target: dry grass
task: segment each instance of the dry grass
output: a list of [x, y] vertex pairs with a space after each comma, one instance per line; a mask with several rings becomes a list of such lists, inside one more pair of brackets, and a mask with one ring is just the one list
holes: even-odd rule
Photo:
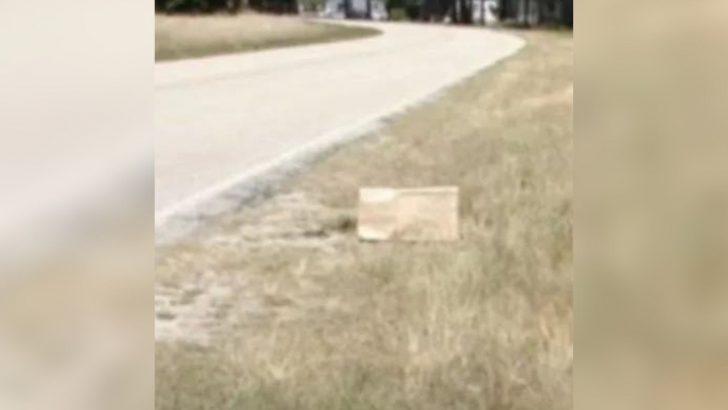
[[[158, 286], [175, 289], [214, 281], [230, 290], [208, 317], [185, 325], [189, 333], [209, 332], [208, 344], [158, 341], [156, 360], [157, 409], [571, 409], [572, 329], [572, 248], [571, 215], [573, 130], [573, 36], [567, 33], [523, 32], [529, 44], [521, 53], [446, 92], [442, 98], [402, 114], [380, 133], [334, 152], [304, 175], [289, 180], [273, 198], [252, 206], [209, 229], [194, 241], [158, 251]], [[357, 188], [362, 185], [414, 185], [453, 184], [461, 186], [462, 241], [450, 244], [358, 243], [352, 230]]]
[[372, 29], [316, 23], [295, 17], [248, 14], [241, 14], [236, 16], [226, 15], [198, 16], [177, 16], [157, 15], [155, 34], [155, 59], [159, 61], [237, 52], [251, 51], [271, 48], [341, 40], [373, 35], [379, 33]]

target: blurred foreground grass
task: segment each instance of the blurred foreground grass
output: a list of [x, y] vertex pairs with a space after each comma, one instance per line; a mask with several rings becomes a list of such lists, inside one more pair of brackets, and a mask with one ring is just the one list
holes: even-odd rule
[[[156, 409], [506, 409], [571, 409], [572, 369], [572, 267], [573, 37], [570, 33], [523, 32], [528, 44], [520, 53], [447, 91], [441, 98], [404, 113], [375, 135], [340, 148], [304, 174], [285, 183], [274, 196], [230, 217], [188, 242], [158, 250], [157, 294], [179, 294], [170, 305], [183, 306], [170, 315], [158, 310], [157, 329], [165, 325], [178, 331], [175, 337], [158, 337], [156, 353]], [[366, 185], [414, 186], [448, 184], [460, 186], [462, 241], [448, 244], [359, 243], [353, 230], [357, 188]], [[194, 341], [203, 334], [208, 336], [201, 344]]]

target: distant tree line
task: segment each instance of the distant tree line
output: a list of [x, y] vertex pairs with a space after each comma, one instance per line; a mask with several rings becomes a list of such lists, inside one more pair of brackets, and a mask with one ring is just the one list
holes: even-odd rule
[[459, 24], [472, 24], [482, 21], [484, 8], [490, 6], [492, 11], [500, 21], [528, 26], [542, 24], [555, 24], [573, 27], [573, 0], [499, 0], [495, 2], [483, 0], [385, 0], [389, 16], [398, 15], [398, 9], [407, 19], [425, 21], [441, 21], [446, 20]]
[[223, 12], [236, 13], [244, 9], [249, 9], [268, 12], [281, 13], [294, 13], [298, 11], [297, 6], [297, 0], [155, 0], [155, 8], [157, 12], [174, 13], [210, 13]]
[[499, 0], [499, 6], [498, 13], [500, 21], [509, 21], [528, 26], [545, 24], [550, 25], [563, 25], [569, 27], [573, 27], [573, 0]]
[[[402, 19], [424, 21], [448, 21], [459, 24], [475, 24], [480, 18], [474, 14], [480, 14], [481, 20], [484, 7], [495, 4], [492, 10], [498, 17], [500, 21], [509, 22], [526, 26], [542, 24], [556, 24], [573, 27], [573, 0], [499, 0], [495, 2], [483, 0], [366, 0], [366, 11], [362, 16], [352, 12], [352, 0], [341, 0], [346, 11], [346, 17], [371, 17], [372, 1], [383, 1], [390, 19]], [[158, 12], [206, 13], [223, 11], [235, 13], [245, 8], [261, 11], [281, 13], [297, 13], [299, 1], [305, 10], [321, 10], [327, 0], [155, 0], [155, 7]]]
[[219, 13], [224, 12], [235, 13], [247, 9], [261, 12], [276, 13], [297, 13], [299, 10], [299, 5], [305, 11], [316, 11], [323, 10], [327, 0], [155, 0], [155, 8], [157, 13]]
[[225, 11], [233, 13], [240, 11], [244, 7], [243, 0], [155, 0], [155, 8], [157, 12], [197, 12], [201, 13]]

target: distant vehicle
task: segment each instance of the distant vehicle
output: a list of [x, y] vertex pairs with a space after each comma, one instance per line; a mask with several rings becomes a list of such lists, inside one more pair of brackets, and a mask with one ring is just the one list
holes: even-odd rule
[[474, 0], [472, 6], [472, 21], [476, 23], [482, 22], [486, 24], [493, 23], [498, 21], [498, 14], [499, 0]]
[[[345, 0], [327, 0], [325, 6], [322, 16], [329, 18], [367, 18], [367, 0], [349, 0], [350, 8], [347, 15]], [[383, 0], [371, 0], [371, 20], [387, 20], [388, 16], [385, 3]]]

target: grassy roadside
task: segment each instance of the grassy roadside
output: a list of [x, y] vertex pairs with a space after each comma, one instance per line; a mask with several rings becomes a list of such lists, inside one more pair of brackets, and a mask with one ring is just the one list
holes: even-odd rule
[[317, 23], [294, 17], [251, 14], [242, 14], [235, 16], [223, 15], [201, 16], [178, 16], [156, 15], [155, 20], [155, 61], [172, 60], [229, 53], [252, 51], [273, 48], [343, 40], [375, 35], [379, 32], [370, 28], [348, 27], [332, 24]]
[[[571, 409], [572, 329], [572, 268], [571, 212], [573, 129], [573, 38], [570, 33], [522, 32], [529, 45], [517, 55], [449, 90], [440, 98], [404, 113], [376, 135], [339, 149], [304, 174], [285, 183], [273, 197], [220, 222], [194, 241], [158, 251], [157, 294], [167, 295], [168, 311], [157, 310], [158, 323], [170, 331], [156, 343], [156, 409], [505, 409]], [[462, 240], [452, 244], [361, 244], [353, 233], [357, 188], [362, 185], [414, 186], [451, 183], [461, 187]], [[205, 334], [205, 345], [192, 343]]]

